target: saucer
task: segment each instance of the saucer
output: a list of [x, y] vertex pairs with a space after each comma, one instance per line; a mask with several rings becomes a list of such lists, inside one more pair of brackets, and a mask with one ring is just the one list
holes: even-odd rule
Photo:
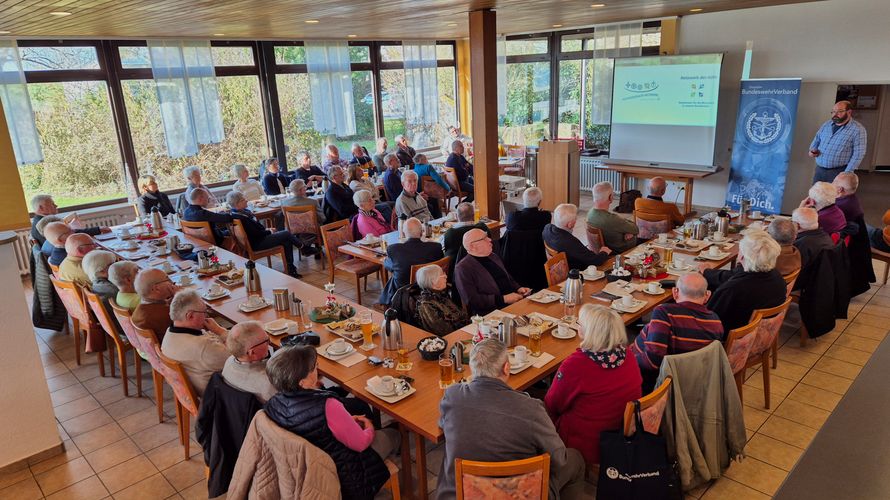
[[535, 302], [543, 304], [548, 304], [560, 300], [561, 295], [554, 292], [542, 291], [537, 293], [530, 296], [529, 299]]
[[659, 287], [659, 290], [656, 292], [650, 292], [647, 287], [643, 287], [642, 290], [645, 294], [656, 296], [661, 295], [665, 293], [665, 289], [663, 287]]
[[520, 364], [516, 364], [510, 363], [510, 373], [515, 375], [533, 365], [533, 361], [530, 354], [529, 357], [525, 362]]
[[267, 332], [272, 333], [282, 332], [286, 330], [293, 321], [285, 319], [279, 319], [268, 322], [264, 325], [264, 328]]
[[724, 259], [731, 254], [728, 252], [722, 252], [717, 255], [714, 255], [707, 251], [703, 251], [697, 256], [700, 258], [709, 260], [718, 261]]
[[758, 216], [754, 216], [752, 213], [752, 215], [748, 215], [747, 218], [751, 220], [763, 220], [765, 216], [762, 214]]
[[256, 311], [271, 305], [268, 301], [263, 300], [262, 302], [255, 305], [250, 305], [246, 302], [239, 305], [238, 308], [243, 312], [251, 312]]
[[[335, 352], [330, 349], [334, 344], [329, 344], [325, 349], [325, 353], [329, 356], [337, 358], [350, 354], [356, 350], [351, 344], [345, 344], [347, 348], [340, 352]], [[390, 394], [383, 394], [386, 395], [392, 395]]]
[[562, 340], [566, 340], [574, 338], [577, 334], [576, 330], [575, 329], [570, 327], [569, 330], [569, 335], [563, 336], [559, 335], [558, 330], [558, 328], [553, 330], [551, 334], [554, 338]]
[[397, 391], [394, 386], [392, 390], [390, 391], [383, 391], [381, 390], [377, 387], [371, 387], [370, 385], [367, 387], [371, 388], [371, 392], [372, 392], [376, 395], [386, 397], [394, 396], [397, 395]]
[[634, 313], [639, 311], [645, 306], [647, 302], [642, 300], [634, 299], [633, 305], [628, 307], [624, 306], [621, 299], [617, 299], [611, 303], [611, 307], [616, 310], [620, 312], [627, 313]]
[[209, 290], [201, 296], [203, 299], [211, 301], [219, 299], [230, 295], [229, 291], [225, 289], [221, 289], [219, 293], [215, 294], [211, 294]]

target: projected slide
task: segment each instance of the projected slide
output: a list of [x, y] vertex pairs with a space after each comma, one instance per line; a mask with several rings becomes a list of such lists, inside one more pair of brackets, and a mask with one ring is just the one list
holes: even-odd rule
[[702, 55], [666, 56], [615, 59], [613, 84], [611, 157], [618, 159], [693, 165], [711, 165], [713, 161], [714, 135], [716, 126], [722, 54], [706, 54]]

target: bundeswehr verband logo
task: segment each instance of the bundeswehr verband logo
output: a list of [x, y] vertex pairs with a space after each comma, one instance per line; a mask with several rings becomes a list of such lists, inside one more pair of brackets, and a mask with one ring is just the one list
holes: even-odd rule
[[790, 132], [791, 117], [789, 111], [783, 103], [773, 98], [764, 97], [755, 100], [750, 103], [742, 110], [741, 114], [744, 118], [744, 139], [740, 144], [745, 148], [760, 153], [764, 153], [787, 147], [788, 143], [785, 140]]

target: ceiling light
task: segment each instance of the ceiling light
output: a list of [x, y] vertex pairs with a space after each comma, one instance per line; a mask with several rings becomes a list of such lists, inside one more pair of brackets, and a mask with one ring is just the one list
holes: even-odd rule
[[600, 3], [596, 4], [593, 4], [592, 3], [591, 8], [599, 8], [604, 7], [607, 5], [605, 4]]
[[306, 20], [305, 23], [310, 24], [317, 24], [321, 21], [313, 19], [312, 19], [308, 20]]
[[225, 36], [225, 34], [223, 33], [214, 33], [213, 36], [219, 36], [217, 37]]
[[354, 34], [350, 34], [346, 36], [349, 38], [355, 38], [358, 36]]
[[457, 23], [450, 23], [446, 26], [451, 27], [456, 27], [457, 25]]
[[554, 28], [559, 28], [563, 26], [562, 24], [555, 24], [551, 26]]
[[50, 15], [57, 16], [61, 17], [70, 15], [72, 14], [71, 12], [61, 11], [54, 11], [49, 13]]
[[12, 32], [4, 30], [0, 30], [0, 35], [10, 34]]
[[701, 8], [692, 8], [691, 10], [690, 8], [690, 12], [700, 12], [704, 10]]

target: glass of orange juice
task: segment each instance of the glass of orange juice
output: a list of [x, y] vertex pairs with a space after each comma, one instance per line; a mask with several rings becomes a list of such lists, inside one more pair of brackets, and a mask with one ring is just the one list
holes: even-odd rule
[[440, 378], [439, 382], [440, 388], [446, 388], [452, 384], [454, 379], [453, 366], [453, 361], [449, 354], [442, 354], [439, 359], [439, 368]]
[[363, 337], [363, 342], [362, 349], [367, 350], [372, 350], [377, 347], [373, 342], [373, 330], [372, 315], [370, 311], [364, 311], [359, 314], [359, 321]]

